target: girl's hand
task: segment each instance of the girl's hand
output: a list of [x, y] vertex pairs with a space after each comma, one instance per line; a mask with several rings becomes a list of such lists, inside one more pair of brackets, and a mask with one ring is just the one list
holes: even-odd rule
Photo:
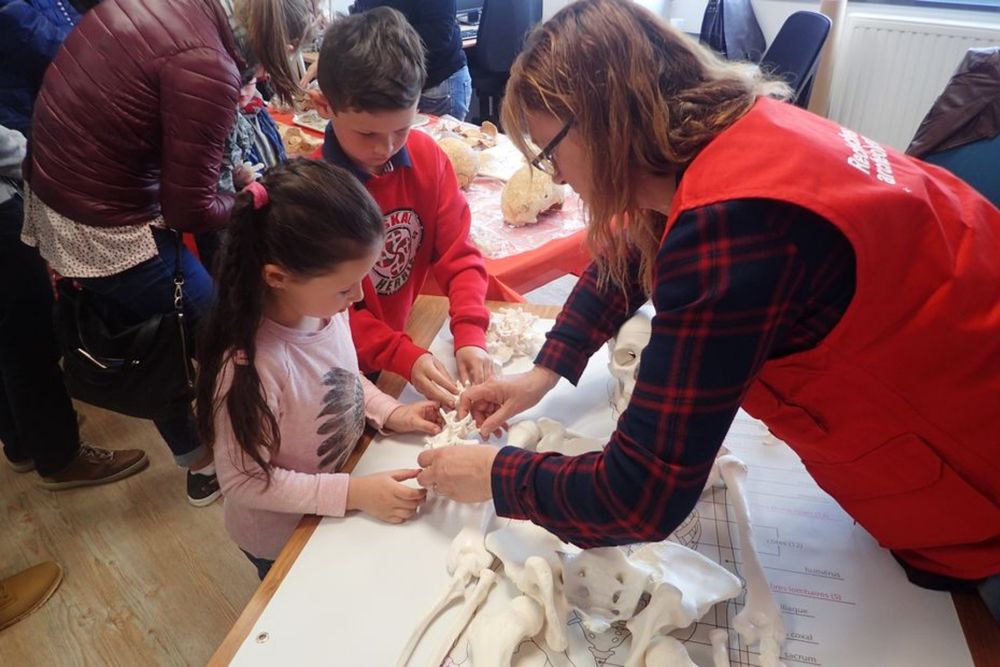
[[455, 355], [458, 368], [459, 381], [470, 382], [474, 385], [480, 384], [490, 379], [493, 375], [493, 361], [487, 351], [477, 346], [464, 346], [456, 350]]
[[434, 401], [427, 400], [401, 406], [392, 411], [384, 423], [385, 429], [400, 433], [418, 432], [433, 435], [439, 434], [441, 420], [439, 412], [439, 404]]
[[396, 524], [404, 522], [412, 517], [426, 498], [427, 490], [412, 488], [400, 482], [414, 478], [419, 474], [420, 470], [395, 470], [357, 477], [351, 476], [348, 489], [346, 510], [359, 510], [385, 522]]
[[512, 417], [537, 404], [558, 382], [560, 376], [549, 369], [536, 365], [529, 372], [493, 378], [484, 384], [471, 387], [463, 393], [458, 412], [459, 419], [471, 412], [483, 438], [487, 438], [499, 429]]
[[415, 388], [428, 399], [439, 402], [450, 409], [455, 408], [455, 396], [459, 391], [453, 379], [445, 368], [435, 356], [428, 352], [419, 357], [411, 368], [410, 381]]

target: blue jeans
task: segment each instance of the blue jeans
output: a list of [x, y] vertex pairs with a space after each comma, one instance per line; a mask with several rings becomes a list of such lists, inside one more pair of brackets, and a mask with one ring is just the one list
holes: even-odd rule
[[245, 550], [241, 549], [244, 554], [257, 569], [259, 579], [263, 581], [273, 565], [275, 561], [256, 557]]
[[[175, 234], [171, 231], [152, 228], [159, 255], [136, 266], [114, 275], [96, 278], [80, 278], [76, 281], [95, 294], [134, 313], [138, 322], [159, 313], [167, 312], [172, 307], [174, 287], [173, 279], [177, 254]], [[208, 450], [201, 443], [196, 430], [193, 411], [189, 406], [184, 406], [175, 414], [154, 421], [155, 426], [171, 450], [178, 465], [187, 468], [208, 454]], [[189, 330], [189, 340], [194, 341], [194, 333], [198, 323], [207, 313], [212, 303], [214, 288], [212, 281], [202, 264], [182, 245], [181, 259], [184, 282], [184, 311]]]
[[418, 111], [440, 116], [447, 114], [464, 121], [468, 113], [471, 100], [472, 90], [471, 78], [467, 65], [463, 67], [437, 86], [423, 90], [419, 101]]

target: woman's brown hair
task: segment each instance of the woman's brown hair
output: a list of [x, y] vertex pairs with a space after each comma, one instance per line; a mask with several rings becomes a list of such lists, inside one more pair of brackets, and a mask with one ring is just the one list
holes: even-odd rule
[[617, 0], [577, 0], [530, 33], [523, 50], [513, 66], [502, 109], [502, 124], [517, 146], [530, 159], [537, 149], [528, 143], [526, 113], [547, 113], [569, 123], [580, 137], [591, 166], [588, 208], [588, 243], [600, 270], [601, 284], [623, 286], [636, 269], [628, 264], [631, 247], [640, 250], [639, 274], [649, 291], [652, 267], [664, 229], [664, 215], [636, 207], [636, 174], [671, 176], [683, 169], [713, 138], [750, 110], [759, 95], [787, 96], [785, 84], [767, 80], [754, 64], [725, 62], [636, 3]]
[[299, 78], [291, 64], [289, 47], [296, 49], [311, 40], [317, 11], [314, 0], [235, 0], [234, 5], [234, 16], [237, 22], [246, 32], [246, 38], [252, 53], [268, 75], [277, 97], [289, 104], [301, 92], [298, 84]]

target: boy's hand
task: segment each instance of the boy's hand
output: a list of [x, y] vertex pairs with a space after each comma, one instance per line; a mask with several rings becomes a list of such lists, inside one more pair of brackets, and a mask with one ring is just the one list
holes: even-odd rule
[[436, 401], [450, 409], [455, 408], [455, 398], [458, 392], [458, 388], [448, 372], [436, 357], [429, 352], [420, 356], [412, 366], [410, 381], [413, 386], [428, 399]]
[[440, 432], [441, 419], [438, 410], [440, 405], [436, 402], [427, 400], [406, 405], [402, 405], [391, 412], [384, 425], [387, 430], [402, 433], [416, 432], [434, 435]]
[[475, 385], [483, 383], [493, 376], [493, 361], [487, 351], [477, 346], [465, 346], [457, 349], [455, 354], [460, 382], [470, 382]]
[[385, 522], [399, 524], [411, 518], [426, 498], [427, 490], [412, 488], [400, 482], [415, 478], [420, 470], [394, 470], [363, 476], [350, 478], [346, 506], [347, 510], [359, 510]]

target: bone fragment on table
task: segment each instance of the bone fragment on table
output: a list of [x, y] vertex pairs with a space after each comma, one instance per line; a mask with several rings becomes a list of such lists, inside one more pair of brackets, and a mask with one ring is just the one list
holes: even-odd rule
[[420, 621], [412, 633], [397, 663], [397, 667], [403, 667], [407, 665], [420, 641], [433, 621], [455, 601], [465, 596], [470, 582], [477, 573], [489, 568], [494, 560], [494, 556], [486, 549], [483, 534], [474, 528], [468, 527], [462, 529], [450, 545], [447, 557], [446, 566], [451, 579], [443, 595]]
[[525, 163], [514, 173], [505, 185], [501, 193], [501, 211], [506, 223], [516, 226], [536, 223], [540, 215], [553, 208], [561, 208], [565, 198], [565, 187], [554, 182], [550, 175]]
[[504, 608], [489, 614], [478, 614], [471, 623], [468, 634], [470, 658], [474, 667], [510, 667], [517, 647], [525, 640], [537, 636], [541, 631], [545, 620], [541, 607], [524, 594], [513, 599]]
[[721, 476], [728, 490], [728, 495], [735, 515], [741, 551], [743, 576], [746, 584], [746, 593], [744, 607], [733, 619], [733, 626], [747, 645], [758, 644], [761, 667], [783, 667], [780, 657], [786, 634], [783, 618], [778, 605], [771, 590], [757, 553], [746, 494], [747, 467], [744, 462], [732, 455], [719, 457], [718, 463]]
[[510, 361], [519, 357], [531, 357], [536, 354], [543, 340], [543, 335], [534, 328], [539, 318], [535, 315], [517, 307], [503, 307], [492, 313], [486, 337], [487, 350], [496, 364], [502, 367]]

